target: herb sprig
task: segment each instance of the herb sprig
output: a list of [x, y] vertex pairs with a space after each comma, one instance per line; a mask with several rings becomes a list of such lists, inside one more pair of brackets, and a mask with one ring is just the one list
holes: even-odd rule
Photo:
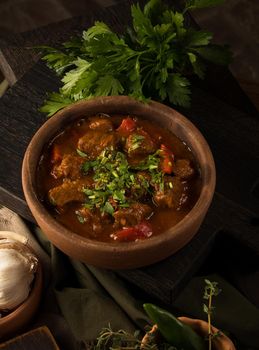
[[97, 343], [94, 348], [94, 350], [108, 350], [106, 349], [115, 350], [177, 350], [175, 347], [169, 344], [160, 342], [159, 346], [150, 336], [149, 342], [142, 342], [140, 331], [136, 331], [132, 334], [128, 332], [123, 330], [113, 331], [110, 326], [103, 329], [97, 339]]
[[206, 279], [205, 280], [205, 286], [203, 299], [208, 300], [208, 304], [203, 304], [203, 310], [208, 316], [208, 334], [209, 350], [213, 349], [212, 348], [212, 339], [220, 335], [220, 331], [216, 332], [217, 333], [212, 333], [211, 319], [213, 311], [216, 308], [212, 306], [212, 301], [213, 297], [217, 296], [221, 291], [218, 287], [218, 283], [216, 282], [212, 282]]
[[58, 49], [50, 47], [41, 47], [44, 54], [42, 58], [61, 78], [63, 84], [59, 91], [51, 94], [40, 110], [50, 116], [60, 109], [73, 102], [83, 99], [88, 99], [95, 96], [118, 95], [123, 94], [132, 96], [143, 101], [151, 98], [162, 101], [168, 99], [173, 104], [188, 107], [190, 103], [190, 81], [188, 77], [193, 74], [202, 79], [205, 74], [207, 60], [219, 64], [228, 64], [232, 56], [227, 48], [211, 44], [212, 33], [201, 30], [195, 30], [186, 26], [186, 11], [222, 3], [222, 0], [186, 0], [185, 7], [181, 12], [168, 8], [161, 0], [150, 0], [142, 10], [138, 4], [131, 6], [132, 27], [127, 29], [123, 35], [117, 35], [106, 23], [97, 21], [92, 27], [82, 33], [82, 37], [65, 43]]

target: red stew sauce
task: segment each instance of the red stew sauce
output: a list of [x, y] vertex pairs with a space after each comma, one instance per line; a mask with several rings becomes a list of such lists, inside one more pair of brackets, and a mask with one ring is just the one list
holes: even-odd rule
[[82, 118], [71, 124], [62, 132], [54, 138], [46, 148], [38, 166], [37, 183], [39, 195], [41, 200], [57, 221], [77, 234], [95, 240], [109, 242], [126, 242], [147, 239], [152, 236], [160, 234], [178, 223], [191, 210], [198, 198], [201, 186], [201, 181], [198, 167], [188, 146], [172, 133], [156, 124], [138, 117], [100, 114], [92, 117]]

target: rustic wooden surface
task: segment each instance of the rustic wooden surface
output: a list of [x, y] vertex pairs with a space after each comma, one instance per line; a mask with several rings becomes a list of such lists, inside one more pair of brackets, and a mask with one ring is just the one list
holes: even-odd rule
[[[167, 303], [171, 303], [172, 299], [180, 290], [185, 283], [199, 267], [209, 252], [216, 234], [226, 230], [239, 240], [258, 254], [259, 250], [259, 161], [259, 119], [255, 109], [244, 94], [234, 79], [226, 69], [211, 69], [206, 83], [194, 86], [192, 109], [182, 111], [202, 132], [210, 145], [215, 158], [217, 171], [217, 192], [207, 216], [199, 232], [189, 244], [175, 255], [158, 264], [146, 268], [118, 273], [123, 277], [155, 297]], [[12, 209], [28, 220], [33, 220], [24, 199], [21, 186], [21, 165], [24, 152], [33, 134], [45, 120], [45, 116], [39, 113], [38, 109], [45, 97], [47, 92], [58, 88], [59, 82], [56, 76], [41, 62], [36, 63], [28, 72], [24, 74], [27, 62], [24, 69], [21, 63], [20, 72], [23, 76], [0, 100], [1, 129], [0, 134], [0, 151], [1, 155], [0, 164], [0, 202]], [[127, 21], [127, 17], [119, 15], [126, 12], [125, 5], [119, 5], [97, 13], [95, 19], [104, 20], [119, 31]], [[67, 39], [68, 28], [75, 32], [82, 27], [82, 23], [89, 25], [94, 21], [92, 17], [82, 22], [68, 22], [60, 24], [62, 29], [58, 33], [58, 24], [38, 34], [47, 39], [51, 37], [54, 27], [57, 35], [57, 41]], [[36, 44], [37, 31], [33, 33], [23, 34], [23, 42]], [[6, 50], [12, 58], [12, 48], [6, 46]]]
[[43, 326], [26, 333], [4, 343], [0, 344], [0, 349], [5, 350], [60, 350], [56, 343], [51, 333], [47, 327]]

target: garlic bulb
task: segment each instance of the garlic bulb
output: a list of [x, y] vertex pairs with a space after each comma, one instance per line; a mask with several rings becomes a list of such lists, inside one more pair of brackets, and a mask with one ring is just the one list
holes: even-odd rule
[[28, 247], [20, 242], [7, 238], [3, 239], [0, 239], [0, 310], [7, 311], [13, 310], [27, 298], [30, 292], [31, 284], [34, 278], [34, 274], [37, 268], [38, 260], [32, 253]]

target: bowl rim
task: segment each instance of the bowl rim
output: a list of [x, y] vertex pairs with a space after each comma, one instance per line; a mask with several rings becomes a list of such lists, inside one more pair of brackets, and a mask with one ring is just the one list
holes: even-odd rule
[[[146, 239], [132, 242], [104, 242], [91, 239], [81, 236], [61, 224], [51, 215], [38, 198], [36, 191], [33, 185], [32, 166], [32, 162], [36, 159], [32, 151], [36, 147], [46, 128], [50, 128], [58, 119], [62, 118], [66, 120], [73, 110], [78, 107], [84, 109], [84, 105], [93, 106], [99, 104], [103, 106], [107, 105], [116, 99], [118, 104], [139, 105], [143, 103], [127, 96], [102, 96], [87, 100], [79, 101], [68, 106], [59, 111], [43, 124], [34, 135], [29, 144], [24, 156], [22, 168], [22, 185], [26, 200], [29, 206], [33, 205], [36, 212], [48, 222], [55, 231], [57, 237], [55, 241], [66, 238], [72, 246], [76, 243], [86, 248], [90, 248], [97, 251], [101, 250], [107, 253], [117, 252], [142, 251], [144, 246], [146, 248], [158, 245], [163, 241], [163, 245], [164, 243], [172, 240], [172, 234], [179, 235], [188, 227], [198, 219], [199, 213], [204, 210], [206, 214], [214, 193], [216, 181], [216, 173], [214, 160], [209, 145], [201, 133], [191, 121], [171, 107], [165, 105], [155, 101], [151, 101], [144, 105], [153, 112], [156, 110], [163, 114], [172, 113], [177, 120], [181, 121], [188, 130], [190, 136], [191, 132], [199, 141], [200, 149], [202, 155], [210, 165], [210, 169], [204, 168], [203, 171], [202, 186], [200, 194], [195, 204], [182, 220], [171, 228], [159, 234]], [[45, 140], [45, 144], [51, 140], [54, 136], [50, 136], [48, 140]], [[52, 134], [57, 135], [58, 129]], [[40, 154], [36, 162], [39, 163]], [[52, 242], [55, 244], [52, 238]]]

